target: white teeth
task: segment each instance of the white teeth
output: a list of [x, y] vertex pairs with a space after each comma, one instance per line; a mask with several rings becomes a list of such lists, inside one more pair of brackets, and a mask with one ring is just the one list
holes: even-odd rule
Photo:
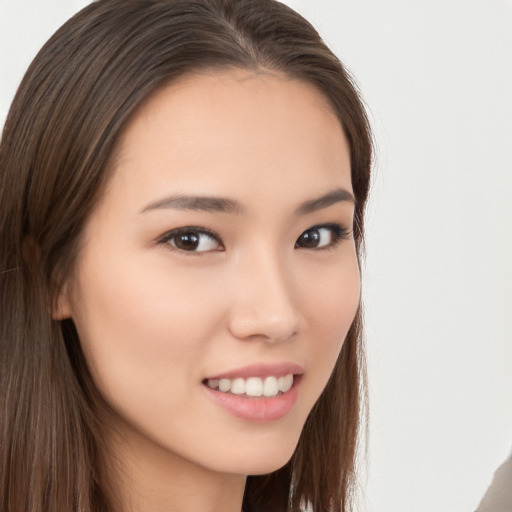
[[278, 384], [277, 382], [277, 378], [272, 376], [266, 378], [263, 384], [263, 395], [269, 397], [276, 396], [279, 392]]
[[262, 396], [263, 392], [263, 384], [261, 379], [256, 377], [252, 377], [247, 379], [245, 387], [245, 392], [247, 396]]
[[236, 394], [244, 394], [246, 390], [246, 385], [245, 380], [241, 378], [237, 378], [232, 381], [231, 386], [231, 393]]
[[270, 376], [263, 379], [258, 377], [251, 377], [246, 379], [240, 378], [232, 379], [208, 379], [206, 383], [208, 387], [224, 392], [229, 392], [238, 395], [244, 395], [254, 397], [273, 397], [281, 393], [287, 392], [293, 386], [294, 377], [292, 373], [281, 377]]
[[[231, 380], [229, 379], [220, 379], [218, 383], [218, 387], [220, 391], [225, 392], [226, 392], [230, 391], [231, 387]], [[214, 384], [216, 380], [208, 380], [208, 386], [214, 389], [216, 388]]]
[[287, 391], [292, 387], [293, 383], [293, 375], [290, 374], [279, 378], [277, 382], [279, 390], [282, 392], [286, 392]]

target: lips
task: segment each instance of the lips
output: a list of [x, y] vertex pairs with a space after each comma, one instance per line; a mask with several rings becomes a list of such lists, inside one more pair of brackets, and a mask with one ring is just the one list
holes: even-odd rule
[[262, 378], [270, 376], [280, 377], [290, 374], [300, 375], [304, 373], [303, 368], [298, 364], [287, 362], [267, 364], [265, 363], [258, 364], [254, 364], [246, 366], [210, 376], [208, 376], [204, 381], [211, 379], [217, 380], [224, 379], [232, 379], [241, 378], [246, 379], [252, 377], [258, 377]]
[[298, 397], [298, 390], [303, 371], [301, 366], [290, 363], [268, 365], [264, 364], [253, 365], [216, 375], [203, 380], [204, 388], [208, 396], [220, 407], [238, 418], [249, 421], [274, 421], [286, 415], [293, 407]]

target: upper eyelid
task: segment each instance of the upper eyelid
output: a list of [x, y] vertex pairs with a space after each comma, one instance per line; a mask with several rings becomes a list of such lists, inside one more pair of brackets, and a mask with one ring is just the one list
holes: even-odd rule
[[352, 234], [352, 229], [348, 228], [341, 223], [333, 222], [325, 222], [327, 223], [322, 223], [314, 225], [304, 230], [301, 234], [307, 231], [312, 230], [325, 228], [333, 230], [337, 230], [343, 236], [348, 236]]
[[168, 240], [173, 237], [185, 232], [196, 232], [201, 234], [205, 234], [216, 240], [220, 243], [222, 243], [221, 237], [214, 231], [207, 228], [196, 226], [185, 226], [173, 229], [168, 231], [162, 235], [156, 240], [159, 242], [163, 242]]
[[306, 231], [314, 229], [329, 228], [333, 229], [335, 228], [339, 228], [343, 230], [348, 230], [344, 225], [338, 222], [322, 222], [324, 223], [319, 223], [305, 229], [303, 232]]

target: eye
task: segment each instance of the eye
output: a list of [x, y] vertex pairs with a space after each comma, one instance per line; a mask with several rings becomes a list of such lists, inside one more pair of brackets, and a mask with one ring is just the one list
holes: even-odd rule
[[338, 224], [325, 224], [311, 227], [300, 235], [295, 244], [295, 248], [325, 249], [333, 247], [342, 240], [349, 238], [349, 231], [345, 228]]
[[197, 253], [223, 250], [223, 247], [217, 235], [209, 231], [202, 228], [186, 227], [170, 231], [158, 241], [162, 244], [166, 243], [181, 251], [192, 252], [197, 252]]

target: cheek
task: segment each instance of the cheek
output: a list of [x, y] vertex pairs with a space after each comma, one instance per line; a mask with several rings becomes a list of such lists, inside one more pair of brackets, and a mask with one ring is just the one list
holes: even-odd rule
[[319, 328], [331, 333], [335, 336], [346, 333], [354, 318], [360, 299], [360, 274], [355, 249], [342, 257], [339, 263], [334, 262], [330, 267], [323, 269], [316, 280], [314, 289], [310, 288], [309, 293], [309, 302], [307, 310], [311, 312], [310, 322], [315, 324]]
[[309, 343], [308, 347], [310, 364], [315, 365], [311, 369], [317, 380], [319, 386], [323, 389], [331, 374], [346, 336], [352, 324], [360, 302], [360, 273], [355, 253], [345, 265], [333, 265], [330, 271], [325, 273], [323, 278], [318, 280], [314, 292], [310, 289], [308, 293], [308, 304], [305, 308], [308, 312], [307, 322], [310, 327]]
[[[118, 257], [111, 264], [107, 261], [100, 266], [93, 263], [84, 267], [76, 291], [76, 312], [74, 318], [88, 365], [96, 383], [104, 394], [113, 397], [121, 390], [128, 393], [137, 393], [139, 389], [182, 389], [186, 395], [188, 380], [192, 379], [197, 368], [197, 362], [206, 342], [205, 333], [211, 332], [217, 316], [215, 296], [219, 288], [209, 281], [207, 287], [199, 275], [191, 280], [175, 272], [171, 273], [158, 266], [145, 264], [129, 264]], [[209, 310], [204, 307], [208, 302]]]

